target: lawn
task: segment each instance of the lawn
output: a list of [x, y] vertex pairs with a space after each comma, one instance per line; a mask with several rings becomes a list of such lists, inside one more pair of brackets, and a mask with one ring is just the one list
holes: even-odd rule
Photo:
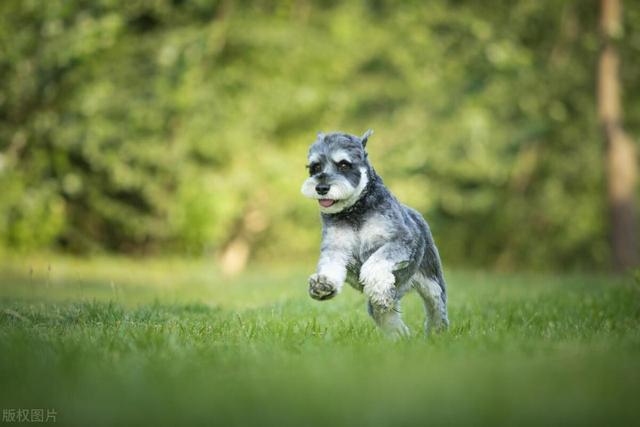
[[629, 277], [614, 278], [603, 275], [548, 275], [448, 272], [451, 329], [442, 335], [425, 338], [421, 333], [422, 311], [417, 295], [406, 296], [403, 313], [415, 336], [408, 340], [393, 343], [378, 335], [366, 313], [363, 296], [349, 288], [332, 301], [315, 302], [306, 295], [306, 278], [312, 266], [280, 267], [253, 266], [247, 273], [231, 279], [222, 277], [211, 264], [203, 261], [102, 259], [82, 260], [43, 256], [24, 259], [9, 257], [0, 263], [0, 405], [3, 409], [40, 408], [55, 410], [57, 424], [82, 426], [155, 424], [172, 425], [346, 426], [367, 425], [395, 426], [457, 424], [486, 425], [637, 425], [640, 415], [640, 286]]

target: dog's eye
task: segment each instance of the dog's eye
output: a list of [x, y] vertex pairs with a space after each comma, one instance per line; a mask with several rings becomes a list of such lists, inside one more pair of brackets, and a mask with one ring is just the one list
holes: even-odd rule
[[344, 160], [337, 163], [338, 168], [343, 171], [347, 170], [351, 168], [351, 163], [345, 160]]
[[319, 173], [321, 168], [319, 163], [313, 163], [309, 165], [308, 164], [309, 173], [310, 175], [314, 175], [318, 173]]

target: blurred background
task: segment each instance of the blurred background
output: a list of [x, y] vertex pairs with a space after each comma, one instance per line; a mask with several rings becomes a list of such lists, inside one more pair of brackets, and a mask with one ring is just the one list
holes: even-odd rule
[[311, 262], [317, 254], [320, 230], [317, 205], [300, 195], [307, 149], [317, 131], [376, 132], [369, 144], [370, 157], [387, 184], [401, 200], [422, 212], [430, 223], [446, 266], [497, 270], [602, 270], [627, 268], [637, 263], [635, 216], [635, 147], [640, 129], [640, 3], [628, 1], [621, 10], [617, 1], [549, 0], [442, 0], [422, 1], [376, 0], [345, 2], [330, 0], [126, 0], [3, 0], [0, 5], [0, 246], [5, 254], [56, 252], [75, 255], [184, 256], [215, 260], [227, 274], [239, 272], [252, 263]]

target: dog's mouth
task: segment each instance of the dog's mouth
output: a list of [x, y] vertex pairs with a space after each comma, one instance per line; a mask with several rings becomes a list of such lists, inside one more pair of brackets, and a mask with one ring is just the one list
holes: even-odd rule
[[336, 202], [336, 200], [330, 199], [319, 199], [318, 201], [320, 206], [327, 208], [335, 204]]

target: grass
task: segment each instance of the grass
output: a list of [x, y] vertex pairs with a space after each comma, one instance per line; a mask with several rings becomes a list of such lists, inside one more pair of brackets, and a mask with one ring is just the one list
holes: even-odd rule
[[7, 259], [0, 264], [0, 408], [54, 408], [61, 425], [233, 425], [316, 426], [464, 424], [481, 425], [627, 425], [637, 423], [640, 413], [640, 287], [629, 279], [594, 276], [499, 275], [458, 272], [449, 273], [451, 330], [443, 335], [424, 338], [420, 333], [423, 311], [415, 294], [405, 298], [404, 315], [416, 336], [393, 344], [378, 335], [367, 316], [363, 296], [348, 288], [337, 299], [319, 304], [306, 296], [306, 268], [257, 267], [238, 278], [224, 279], [208, 263], [162, 260], [138, 262], [121, 259], [80, 260], [42, 257], [25, 260]]

